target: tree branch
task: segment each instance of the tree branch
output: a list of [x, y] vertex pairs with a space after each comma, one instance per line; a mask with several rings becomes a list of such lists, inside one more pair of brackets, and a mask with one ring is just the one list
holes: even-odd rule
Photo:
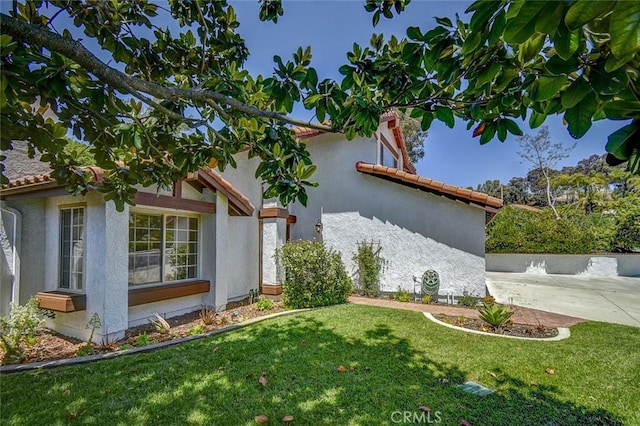
[[133, 89], [146, 93], [160, 99], [186, 99], [205, 102], [211, 100], [225, 104], [241, 112], [290, 124], [328, 132], [334, 131], [331, 126], [295, 119], [276, 112], [263, 110], [249, 105], [230, 97], [214, 91], [194, 88], [190, 89], [185, 89], [174, 87], [168, 87], [130, 76], [107, 65], [88, 50], [80, 43], [75, 40], [63, 37], [50, 31], [0, 13], [0, 25], [3, 34], [6, 34], [17, 40], [56, 52], [74, 61], [105, 82], [123, 91], [128, 92]]

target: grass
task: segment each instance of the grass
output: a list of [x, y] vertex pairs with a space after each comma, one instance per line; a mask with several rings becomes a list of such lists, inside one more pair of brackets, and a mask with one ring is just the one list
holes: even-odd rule
[[[572, 338], [558, 342], [533, 342], [474, 335], [441, 327], [426, 320], [421, 313], [365, 306], [345, 305], [267, 321], [244, 329], [158, 351], [78, 366], [0, 376], [1, 418], [3, 424], [57, 424], [80, 423], [125, 425], [148, 424], [255, 424], [254, 415], [266, 414], [271, 425], [280, 424], [282, 416], [293, 415], [295, 424], [390, 424], [403, 419], [399, 412], [419, 415], [418, 405], [431, 406], [431, 421], [442, 420], [440, 424], [457, 425], [462, 418], [476, 425], [505, 425], [640, 424], [640, 329], [600, 323], [582, 323], [572, 328]], [[492, 395], [481, 397], [464, 393], [454, 385], [472, 379], [497, 391]], [[258, 383], [262, 371], [266, 371], [267, 386]], [[549, 368], [555, 370], [552, 376], [544, 371]], [[342, 364], [347, 372], [336, 370]]]

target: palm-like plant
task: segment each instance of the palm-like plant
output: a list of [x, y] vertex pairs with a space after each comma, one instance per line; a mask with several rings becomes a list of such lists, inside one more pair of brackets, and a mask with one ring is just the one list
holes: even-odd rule
[[479, 310], [479, 317], [491, 326], [492, 326], [495, 331], [501, 331], [502, 327], [507, 323], [514, 313], [513, 311], [509, 311], [506, 306], [501, 305], [497, 304], [489, 304]]

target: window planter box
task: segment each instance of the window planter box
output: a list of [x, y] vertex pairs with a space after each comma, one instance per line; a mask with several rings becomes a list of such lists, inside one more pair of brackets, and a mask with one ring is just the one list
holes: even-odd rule
[[165, 300], [197, 294], [206, 293], [210, 291], [210, 282], [205, 280], [199, 280], [180, 283], [154, 286], [152, 287], [136, 288], [128, 290], [128, 306], [135, 306]]
[[40, 292], [36, 294], [36, 298], [38, 299], [40, 308], [59, 312], [68, 312], [81, 311], [86, 309], [86, 295], [82, 294], [62, 291], [50, 291], [48, 292]]

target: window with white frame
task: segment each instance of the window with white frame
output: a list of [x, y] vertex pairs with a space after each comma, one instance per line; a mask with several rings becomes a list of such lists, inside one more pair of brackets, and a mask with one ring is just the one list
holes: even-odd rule
[[398, 168], [398, 159], [396, 151], [391, 151], [387, 145], [383, 140], [379, 140], [379, 164], [389, 167], [394, 168]]
[[84, 278], [84, 251], [85, 229], [85, 207], [73, 207], [60, 209], [60, 263], [59, 288], [63, 289], [80, 290], [83, 288]]
[[197, 278], [198, 274], [198, 231], [199, 227], [198, 218], [194, 217], [169, 214], [155, 214], [131, 212], [129, 223], [129, 285], [133, 286], [137, 285], [178, 281]]

